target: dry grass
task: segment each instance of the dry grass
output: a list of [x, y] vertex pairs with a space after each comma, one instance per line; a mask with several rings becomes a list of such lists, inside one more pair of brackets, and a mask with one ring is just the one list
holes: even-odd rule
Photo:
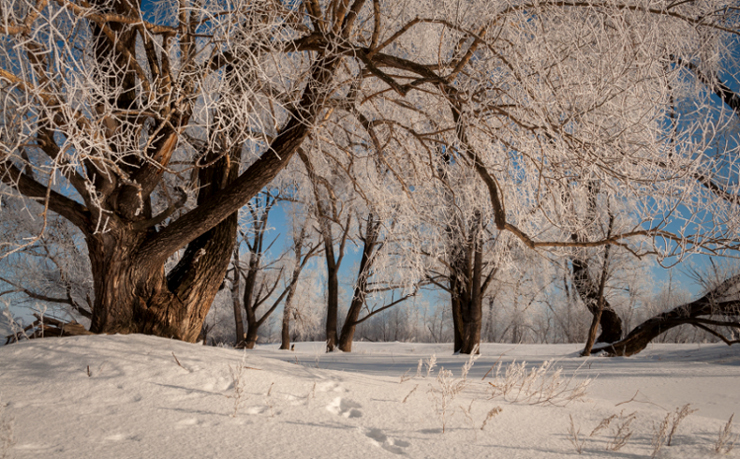
[[722, 429], [720, 428], [718, 437], [713, 450], [718, 454], [729, 454], [733, 449], [735, 444], [740, 437], [740, 435], [733, 434], [732, 429], [732, 424], [734, 416], [734, 412]]
[[582, 454], [585, 441], [580, 439], [580, 427], [576, 429], [572, 416], [573, 415], [569, 415], [570, 422], [568, 431], [569, 437], [568, 437], [570, 441], [579, 455]]
[[553, 368], [553, 361], [544, 361], [541, 366], [528, 369], [525, 361], [518, 364], [514, 360], [502, 374], [502, 363], [498, 364], [494, 373], [493, 382], [489, 382], [491, 389], [490, 400], [500, 396], [505, 400], [512, 403], [525, 403], [533, 405], [542, 404], [550, 404], [558, 406], [564, 406], [571, 402], [585, 397], [592, 379], [586, 379], [580, 382], [575, 381], [576, 372], [569, 378], [562, 378], [562, 368]]

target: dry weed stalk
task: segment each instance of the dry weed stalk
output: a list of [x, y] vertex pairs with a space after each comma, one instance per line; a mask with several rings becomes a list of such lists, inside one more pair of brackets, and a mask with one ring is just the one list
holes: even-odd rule
[[673, 414], [672, 419], [672, 426], [667, 438], [667, 446], [671, 446], [672, 439], [681, 421], [689, 415], [697, 411], [696, 409], [691, 409], [689, 404], [688, 404], [676, 409]]
[[406, 403], [406, 402], [411, 395], [416, 391], [419, 385], [418, 383], [404, 398], [401, 404]]
[[273, 387], [275, 383], [273, 382], [272, 382], [269, 387], [267, 392], [265, 396], [267, 405], [270, 410], [271, 417], [274, 417], [275, 415], [274, 407], [272, 401], [271, 394]]
[[487, 414], [485, 419], [484, 419], [480, 428], [481, 431], [483, 431], [487, 424], [489, 420], [490, 420], [497, 415], [502, 412], [502, 408], [499, 406], [492, 408]]
[[636, 413], [634, 412], [625, 416], [623, 410], [618, 417], [616, 423], [616, 430], [612, 439], [607, 444], [605, 449], [612, 451], [619, 451], [628, 441], [631, 437], [633, 433], [631, 429], [631, 424], [636, 418]]
[[[475, 401], [475, 399], [472, 399], [468, 407], [466, 409], [464, 406], [460, 405], [460, 409], [461, 409], [466, 418], [467, 423], [472, 427], [475, 425], [474, 420], [472, 414], [472, 408], [473, 404]], [[477, 432], [476, 434], [476, 439], [477, 437]]]
[[427, 379], [431, 374], [432, 370], [436, 367], [436, 354], [432, 354], [432, 355], [425, 363], [427, 368], [426, 375]]
[[668, 432], [668, 427], [670, 420], [670, 413], [668, 413], [658, 427], [654, 426], [654, 430], [653, 435], [651, 441], [651, 445], [653, 449], [651, 456], [651, 459], [656, 457], [666, 440]]
[[528, 370], [524, 361], [520, 365], [513, 361], [501, 375], [501, 362], [497, 365], [494, 377], [494, 382], [488, 382], [492, 388], [491, 399], [501, 395], [505, 400], [513, 403], [520, 402], [534, 405], [547, 403], [560, 406], [564, 406], [572, 401], [582, 399], [586, 394], [592, 379], [586, 379], [575, 385], [574, 381], [578, 368], [569, 379], [562, 379], [562, 368], [553, 369], [553, 361], [545, 361], [538, 367]]
[[[260, 370], [246, 365], [246, 361], [247, 355], [244, 353], [240, 362], [233, 368], [229, 363], [229, 370], [232, 381], [233, 391], [232, 395], [225, 395], [225, 397], [234, 400], [234, 410], [230, 417], [235, 417], [241, 404], [243, 403], [244, 393], [244, 386], [245, 382], [243, 376], [244, 370]], [[176, 356], [175, 359], [177, 361]]]
[[452, 372], [441, 367], [436, 378], [438, 387], [431, 387], [429, 391], [430, 397], [434, 405], [434, 412], [440, 418], [442, 425], [442, 433], [445, 433], [447, 424], [449, 420], [454, 414], [454, 409], [451, 409], [451, 404], [458, 394], [460, 394], [467, 384], [466, 380], [454, 378]]
[[578, 454], [582, 454], [585, 441], [579, 438], [580, 432], [580, 427], [576, 430], [572, 416], [573, 415], [569, 415], [570, 420], [570, 424], [568, 429], [569, 439], [578, 453]]
[[729, 454], [733, 449], [736, 442], [740, 439], [740, 435], [734, 435], [732, 431], [732, 423], [734, 416], [734, 412], [728, 420], [724, 427], [720, 428], [718, 438], [715, 444], [714, 451], [718, 454]]
[[618, 417], [619, 416], [615, 414], [610, 416], [603, 419], [602, 420], [592, 431], [588, 437], [592, 437], [602, 430], [608, 428], [611, 422], [612, 421]]
[[[665, 417], [658, 426], [654, 426], [651, 444], [653, 450], [650, 458], [655, 458], [663, 446], [664, 445], [671, 446], [672, 439], [678, 428], [682, 420], [697, 410], [690, 408], [690, 404], [687, 404], [676, 408], [673, 413], [667, 413]], [[668, 430], [669, 425], [671, 426], [670, 431]]]

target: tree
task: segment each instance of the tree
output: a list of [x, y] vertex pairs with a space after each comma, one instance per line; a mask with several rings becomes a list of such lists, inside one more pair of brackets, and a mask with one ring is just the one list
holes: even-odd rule
[[[195, 341], [208, 308], [225, 275], [236, 235], [236, 212], [285, 169], [300, 148], [313, 162], [326, 161], [369, 201], [384, 203], [396, 189], [409, 200], [440, 199], [427, 191], [438, 176], [440, 143], [456, 166], [473, 172], [485, 187], [494, 228], [531, 249], [628, 244], [632, 236], [658, 237], [692, 246], [731, 245], [736, 227], [700, 228], [696, 219], [710, 215], [729, 217], [733, 210], [694, 177], [715, 177], [712, 163], [695, 160], [708, 150], [708, 133], [725, 118], [681, 118], [681, 130], [669, 129], [674, 102], [706, 106], [707, 94], [686, 91], [691, 83], [672, 57], [678, 55], [710, 75], [723, 57], [736, 26], [723, 1], [709, 0], [649, 4], [618, 0], [598, 2], [467, 2], [465, 12], [453, 1], [394, 2], [355, 0], [284, 2], [276, 0], [160, 3], [155, 14], [132, 1], [100, 0], [83, 5], [67, 0], [43, 3], [4, 0], [2, 9], [0, 79], [4, 107], [0, 129], [0, 174], [7, 193], [26, 196], [30, 210], [48, 220], [51, 211], [70, 221], [85, 237], [94, 285], [92, 332], [145, 332]], [[557, 190], [567, 186], [581, 196], [593, 180], [614, 191], [613, 199], [639, 203], [634, 212], [639, 225], [605, 239], [576, 241]], [[693, 212], [681, 222], [671, 213], [680, 203]], [[684, 226], [674, 233], [668, 223]]]
[[428, 246], [426, 252], [439, 263], [429, 271], [430, 281], [449, 293], [454, 336], [454, 352], [471, 353], [480, 343], [483, 318], [483, 300], [500, 266], [497, 259], [502, 255], [494, 250], [498, 238], [489, 229], [490, 215], [484, 214], [480, 201], [470, 197], [482, 195], [469, 184], [475, 184], [476, 180], [468, 174], [453, 179], [449, 158], [442, 167], [441, 180], [444, 188], [445, 204], [441, 209], [435, 227], [443, 233], [434, 239], [442, 242], [441, 247]]
[[[676, 327], [690, 325], [705, 332], [729, 345], [737, 344], [740, 340], [735, 339], [736, 330], [740, 330], [740, 298], [737, 291], [740, 286], [740, 275], [731, 273], [707, 283], [701, 274], [696, 276], [704, 285], [705, 294], [697, 300], [688, 302], [649, 318], [636, 327], [623, 339], [598, 349], [614, 356], [629, 356], [640, 352], [646, 348], [648, 344], [662, 334]], [[710, 173], [695, 173], [693, 177], [699, 184], [720, 200], [740, 209], [740, 195], [737, 191], [738, 185], [738, 174], [736, 166], [739, 158], [736, 150], [720, 144], [714, 155], [706, 160], [710, 165]], [[715, 73], [706, 73], [697, 63], [677, 57], [676, 61], [679, 66], [688, 70], [705, 89], [718, 97], [724, 107], [729, 108], [735, 117], [740, 117], [740, 96], [729, 88]], [[730, 332], [723, 334], [723, 328]]]
[[[35, 245], [27, 246], [3, 260], [0, 281], [4, 285], [0, 293], [0, 297], [10, 297], [14, 307], [28, 305], [47, 316], [65, 317], [84, 322], [91, 318], [92, 300], [92, 283], [89, 277], [89, 264], [81, 247], [84, 246], [66, 220], [56, 217], [47, 220], [45, 234]], [[38, 225], [25, 225], [20, 222], [3, 220], [3, 231], [31, 238], [38, 234]], [[3, 201], [3, 212], [10, 213], [23, 212], [23, 204], [14, 199]]]
[[[398, 305], [415, 296], [423, 283], [415, 274], [415, 270], [409, 267], [404, 255], [403, 247], [408, 240], [395, 231], [396, 225], [391, 222], [384, 222], [369, 210], [366, 219], [360, 222], [358, 239], [362, 242], [362, 252], [350, 304], [342, 326], [338, 342], [339, 349], [344, 352], [351, 352], [356, 327], [374, 316]], [[372, 306], [368, 304], [375, 296], [381, 304]], [[360, 316], [364, 309], [364, 316]], [[389, 223], [388, 227], [382, 227]]]
[[[266, 259], [267, 253], [274, 244], [275, 240], [266, 245], [264, 240], [268, 230], [267, 226], [270, 212], [278, 200], [278, 196], [270, 193], [259, 193], [247, 206], [251, 223], [248, 233], [242, 233], [234, 250], [233, 261], [233, 275], [231, 291], [234, 308], [237, 340], [235, 347], [252, 349], [257, 341], [259, 329], [269, 318], [276, 309], [289, 290], [288, 286], [276, 299], [272, 297], [282, 278], [283, 269], [274, 267], [272, 262]], [[257, 310], [269, 300], [273, 300], [272, 305], [260, 315]], [[244, 333], [241, 312], [243, 308], [247, 321], [247, 332]], [[243, 267], [240, 252], [244, 247], [247, 259]], [[243, 278], [244, 284], [243, 295], [240, 295], [240, 285]]]
[[[1, 74], [6, 105], [2, 135], [3, 159], [0, 170], [4, 183], [70, 221], [84, 234], [91, 263], [95, 294], [91, 330], [97, 332], [146, 332], [195, 341], [213, 297], [224, 277], [235, 239], [236, 211], [277, 175], [303, 140], [321, 110], [325, 87], [338, 65], [338, 56], [297, 58], [295, 53], [311, 41], [307, 28], [296, 21], [295, 13], [278, 4], [231, 3], [202, 7], [162, 5], [163, 15], [153, 17], [133, 2], [98, 2], [84, 8], [72, 2], [44, 3], [40, 12], [33, 3], [3, 6], [4, 53]], [[291, 64], [295, 83], [282, 88], [271, 84], [276, 72], [288, 70], [264, 68], [274, 54]], [[350, 34], [357, 11], [344, 8], [332, 31], [339, 37]], [[286, 107], [269, 115], [260, 106], [269, 100]], [[165, 273], [165, 262], [186, 247], [175, 268]], [[195, 206], [185, 212], [186, 186], [196, 198]], [[289, 34], [302, 31], [305, 40], [294, 42]], [[51, 185], [64, 179], [64, 187]], [[242, 160], [247, 167], [240, 173]]]
[[295, 257], [293, 268], [289, 281], [288, 292], [285, 302], [283, 312], [281, 336], [281, 345], [280, 349], [285, 350], [290, 349], [291, 334], [290, 329], [290, 322], [291, 316], [298, 317], [298, 310], [294, 304], [294, 299], [296, 294], [301, 273], [311, 258], [319, 253], [320, 245], [311, 243], [307, 233], [308, 231], [309, 218], [306, 218], [298, 231], [298, 235], [293, 237], [293, 250]]

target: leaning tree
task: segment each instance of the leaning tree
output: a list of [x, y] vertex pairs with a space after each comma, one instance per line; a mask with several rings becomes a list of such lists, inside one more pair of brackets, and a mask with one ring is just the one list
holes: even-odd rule
[[[51, 211], [70, 221], [85, 237], [94, 287], [91, 326], [93, 332], [144, 332], [195, 341], [211, 302], [223, 279], [234, 244], [237, 211], [286, 168], [299, 148], [311, 159], [326, 158], [369, 201], [382, 203], [389, 189], [398, 189], [409, 199], [440, 199], [425, 191], [439, 178], [440, 152], [450, 156], [449, 166], [470, 169], [485, 188], [494, 227], [530, 249], [629, 243], [631, 236], [663, 237], [685, 245], [721, 244], [737, 232], [730, 223], [706, 229], [695, 219], [710, 216], [733, 222], [726, 203], [694, 177], [716, 185], [714, 167], [701, 159], [709, 147], [708, 133], [726, 117], [691, 117], [697, 110], [679, 112], [681, 129], [671, 129], [675, 101], [702, 106], [710, 99], [676, 63], [676, 55], [710, 76], [726, 54], [727, 42], [734, 32], [733, 5], [721, 0], [656, 1], [608, 0], [592, 2], [471, 0], [463, 5], [456, 1], [277, 0], [163, 1], [145, 5], [134, 0], [1, 0], [0, 94], [3, 106], [0, 128], [0, 173], [5, 193], [26, 196], [30, 212], [47, 222]], [[579, 202], [595, 181], [615, 199], [639, 203], [634, 212], [639, 225], [614, 231], [608, 238], [570, 240], [579, 227], [569, 215], [559, 191], [567, 187]], [[4, 254], [31, 243], [4, 235]], [[675, 217], [679, 203], [694, 211], [682, 227]]]

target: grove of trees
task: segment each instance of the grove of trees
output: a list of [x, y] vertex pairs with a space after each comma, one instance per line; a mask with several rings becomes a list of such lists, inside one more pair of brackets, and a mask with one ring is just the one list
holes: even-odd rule
[[[740, 277], [734, 272], [708, 286], [705, 296], [649, 318], [630, 332], [610, 300], [624, 273], [648, 259], [671, 265], [694, 253], [736, 257], [740, 238], [740, 175], [737, 58], [740, 17], [737, 2], [722, 0], [600, 0], [596, 1], [484, 0], [157, 0], [0, 0], [0, 171], [1, 189], [0, 292], [63, 305], [78, 318], [86, 318], [93, 333], [147, 333], [195, 342], [204, 331], [204, 321], [217, 296], [229, 295], [236, 320], [236, 341], [253, 347], [261, 328], [283, 304], [283, 348], [289, 347], [291, 320], [299, 323], [306, 264], [324, 263], [324, 335], [328, 349], [350, 350], [357, 326], [380, 323], [429, 288], [444, 293], [454, 350], [469, 354], [486, 335], [523, 336], [521, 317], [500, 331], [491, 320], [497, 309], [510, 308], [525, 316], [534, 303], [562, 311], [571, 301], [592, 328], [595, 349], [631, 355], [671, 327], [687, 323], [731, 344], [740, 325]], [[361, 253], [341, 317], [340, 266], [351, 245]], [[280, 254], [267, 262], [269, 215], [275, 205], [284, 213]], [[429, 322], [430, 336], [444, 337], [444, 327]], [[559, 325], [569, 335], [572, 320]]]

